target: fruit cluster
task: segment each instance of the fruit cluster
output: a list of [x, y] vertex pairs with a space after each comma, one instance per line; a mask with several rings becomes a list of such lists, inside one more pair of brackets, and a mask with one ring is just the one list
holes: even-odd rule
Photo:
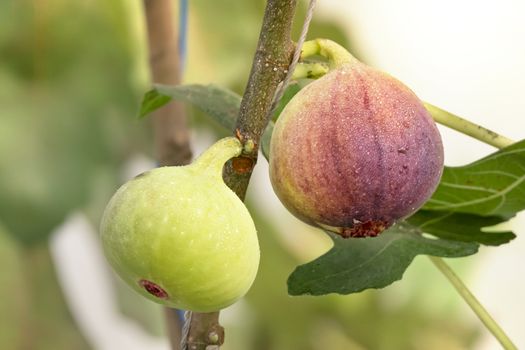
[[[397, 221], [411, 215], [431, 196], [439, 181], [443, 167], [443, 148], [439, 133], [429, 114], [414, 93], [397, 80], [356, 60], [345, 50], [331, 41], [316, 40], [305, 44], [305, 54], [321, 54], [329, 59], [332, 71], [303, 89], [289, 102], [276, 123], [270, 146], [270, 178], [277, 196], [291, 212], [306, 223], [336, 232], [344, 237], [374, 237]], [[222, 181], [222, 167], [227, 160], [240, 154], [242, 147], [237, 138], [227, 138], [219, 141], [189, 166], [157, 168], [138, 176], [121, 187], [112, 198], [105, 211], [101, 227], [102, 241], [108, 260], [120, 276], [137, 291], [152, 300], [171, 307], [202, 312], [216, 311], [231, 304], [244, 295], [253, 283], [259, 263], [259, 248], [254, 224], [244, 204]]]

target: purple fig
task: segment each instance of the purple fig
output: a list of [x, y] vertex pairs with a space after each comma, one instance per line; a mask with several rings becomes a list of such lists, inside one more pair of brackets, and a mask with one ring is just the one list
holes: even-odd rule
[[270, 177], [275, 192], [287, 209], [304, 222], [336, 232], [345, 237], [359, 237], [376, 236], [397, 221], [411, 215], [427, 201], [434, 191], [442, 174], [443, 164], [443, 146], [437, 127], [422, 103], [412, 91], [393, 77], [363, 64], [353, 58], [340, 64], [332, 71], [307, 86], [295, 95], [284, 110], [276, 123], [270, 146]]

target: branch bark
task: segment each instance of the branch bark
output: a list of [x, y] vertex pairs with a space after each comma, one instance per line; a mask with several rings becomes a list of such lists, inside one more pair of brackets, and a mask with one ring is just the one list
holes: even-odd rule
[[248, 83], [241, 103], [239, 115], [236, 125], [236, 135], [245, 146], [243, 155], [230, 161], [225, 168], [224, 178], [229, 187], [244, 201], [245, 196], [251, 174], [257, 160], [258, 150], [261, 136], [267, 126], [270, 116], [269, 112], [278, 86], [285, 78], [292, 59], [295, 45], [291, 38], [291, 31], [297, 0], [268, 0], [258, 43]]
[[[240, 198], [244, 200], [250, 177], [256, 162], [261, 135], [264, 131], [268, 123], [270, 110], [277, 87], [284, 79], [293, 56], [294, 44], [291, 38], [291, 30], [296, 7], [296, 0], [268, 0], [266, 7], [256, 52], [253, 61], [249, 78], [241, 104], [239, 115], [236, 125], [236, 135], [245, 147], [243, 155], [232, 160], [226, 164], [223, 176], [226, 183]], [[224, 333], [221, 326], [218, 330], [219, 312], [205, 314], [193, 313], [188, 338], [188, 348], [192, 350], [206, 350], [217, 349], [224, 341]]]
[[[153, 82], [169, 85], [180, 85], [180, 65], [177, 44], [177, 36], [174, 27], [172, 0], [144, 0], [149, 48], [149, 60]], [[180, 102], [174, 101], [156, 111], [152, 117], [154, 130], [155, 146], [156, 157], [161, 165], [183, 165], [191, 162], [192, 154], [189, 143], [189, 135], [187, 119], [183, 104]]]
[[[153, 82], [171, 85], [180, 85], [180, 66], [177, 42], [177, 36], [174, 27], [172, 0], [144, 0], [144, 5], [148, 38], [150, 71]], [[156, 111], [152, 117], [155, 145], [156, 158], [161, 166], [174, 165], [184, 165], [191, 162], [192, 154], [189, 142], [189, 134], [187, 118], [183, 104], [174, 100], [173, 102]], [[181, 331], [182, 325], [175, 309], [165, 308], [166, 325], [172, 349], [178, 349], [182, 335]]]

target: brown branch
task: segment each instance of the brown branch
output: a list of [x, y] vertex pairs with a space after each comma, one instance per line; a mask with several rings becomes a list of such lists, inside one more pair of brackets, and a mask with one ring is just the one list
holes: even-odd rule
[[294, 44], [291, 38], [291, 31], [296, 5], [296, 0], [268, 0], [255, 56], [253, 62], [249, 80], [242, 100], [238, 119], [236, 125], [236, 135], [246, 147], [242, 156], [229, 162], [225, 168], [224, 178], [229, 187], [243, 200], [245, 196], [251, 174], [256, 162], [261, 137], [268, 123], [270, 115], [270, 109], [278, 86], [284, 79], [293, 56]]
[[[172, 0], [144, 0], [149, 48], [149, 59], [153, 83], [160, 83], [170, 85], [180, 85], [179, 59], [174, 22], [172, 14]], [[155, 141], [155, 153], [160, 165], [180, 165], [187, 164], [191, 161], [192, 155], [189, 143], [189, 133], [187, 125], [187, 119], [183, 104], [180, 102], [174, 101], [166, 106], [156, 111], [153, 116], [153, 121]]]
[[224, 342], [224, 328], [219, 323], [219, 312], [203, 313], [193, 312], [191, 316], [191, 322], [187, 340], [188, 350], [203, 350], [218, 349]]
[[[269, 122], [269, 113], [277, 87], [285, 77], [293, 55], [294, 44], [291, 38], [292, 24], [296, 6], [296, 0], [268, 0], [259, 39], [248, 82], [241, 104], [239, 115], [236, 126], [236, 135], [245, 146], [245, 151], [242, 157], [235, 158], [225, 166], [224, 179], [228, 186], [243, 200], [245, 195], [251, 174], [257, 159], [257, 154], [261, 136]], [[219, 312], [213, 313], [193, 313], [188, 338], [188, 350], [210, 350], [224, 344], [224, 332], [218, 323]]]
[[[144, 4], [149, 48], [149, 59], [151, 74], [153, 82], [172, 85], [178, 85], [180, 81], [179, 57], [173, 17], [172, 0], [144, 0]], [[175, 101], [156, 111], [152, 118], [153, 122], [156, 157], [160, 165], [183, 165], [191, 162], [192, 154], [189, 143], [189, 133], [186, 114], [182, 103]], [[165, 314], [167, 329], [172, 349], [178, 349], [182, 336], [181, 332], [182, 326], [175, 309], [165, 308]]]

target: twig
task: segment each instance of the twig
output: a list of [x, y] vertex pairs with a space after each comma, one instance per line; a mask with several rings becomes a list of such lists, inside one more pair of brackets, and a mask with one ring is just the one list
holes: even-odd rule
[[[180, 74], [178, 49], [172, 14], [172, 0], [144, 0], [149, 48], [149, 58], [153, 83], [176, 85], [180, 84]], [[189, 143], [189, 133], [187, 125], [187, 119], [183, 104], [180, 102], [174, 101], [154, 113], [153, 120], [156, 156], [160, 165], [180, 165], [187, 164], [191, 161], [192, 155]]]
[[277, 88], [287, 75], [294, 51], [294, 44], [291, 38], [291, 29], [296, 6], [296, 0], [268, 0], [258, 43], [248, 83], [241, 103], [239, 115], [236, 125], [236, 135], [246, 147], [243, 155], [230, 161], [225, 168], [224, 178], [229, 187], [242, 199], [244, 199], [251, 174], [257, 159], [257, 154], [261, 136], [269, 121], [271, 107]]
[[[504, 331], [472, 293], [457, 275], [453, 271], [443, 259], [438, 257], [428, 256], [431, 261], [450, 282], [481, 321], [506, 350], [517, 350], [517, 348]], [[455, 115], [425, 102], [425, 106], [436, 122], [470, 136], [478, 140], [501, 149], [511, 145], [514, 141], [510, 139]]]
[[[172, 14], [171, 0], [144, 0], [149, 48], [149, 57], [151, 73], [153, 82], [174, 85], [178, 85], [180, 81], [179, 59], [177, 41]], [[153, 121], [156, 157], [160, 165], [182, 165], [187, 164], [191, 161], [192, 155], [189, 143], [189, 134], [186, 114], [182, 103], [175, 101], [156, 111], [152, 117]], [[173, 349], [178, 349], [182, 337], [181, 332], [182, 325], [175, 310], [166, 308], [165, 313], [168, 335]]]
[[[297, 0], [268, 0], [262, 26], [256, 53], [253, 62], [247, 87], [244, 94], [236, 127], [236, 135], [241, 141], [245, 147], [244, 155], [229, 162], [225, 168], [224, 178], [229, 187], [243, 200], [245, 196], [252, 170], [257, 158], [258, 145], [262, 134], [268, 123], [270, 110], [277, 87], [285, 79], [294, 49], [294, 45], [291, 39], [291, 29]], [[224, 331], [218, 324], [219, 312], [213, 313], [192, 313], [187, 340], [187, 349], [192, 350], [208, 350], [212, 348], [217, 349], [224, 341]]]
[[[239, 115], [236, 126], [236, 135], [243, 143], [245, 150], [243, 156], [234, 159], [225, 166], [224, 181], [243, 201], [245, 196], [250, 177], [257, 158], [258, 145], [262, 134], [269, 122], [269, 113], [277, 87], [284, 79], [288, 71], [294, 49], [294, 45], [291, 39], [291, 29], [296, 6], [296, 0], [268, 0], [259, 39], [248, 82], [241, 104]], [[213, 313], [192, 313], [187, 342], [187, 349], [192, 350], [204, 350], [217, 349], [224, 341], [224, 330], [218, 325], [219, 312]]]
[[505, 350], [517, 350], [517, 348], [503, 330], [471, 292], [469, 290], [461, 280], [445, 262], [440, 258], [429, 256], [430, 259], [433, 263], [443, 274], [450, 282], [473, 311], [479, 318], [486, 327], [502, 345]]
[[188, 312], [186, 316], [188, 318], [186, 326], [189, 327], [185, 341], [182, 348], [184, 350], [203, 350], [218, 349], [224, 342], [224, 328], [219, 323], [219, 312], [208, 313]]
[[292, 60], [287, 70], [287, 73], [284, 79], [279, 85], [276, 92], [273, 100], [271, 109], [269, 113], [270, 117], [278, 107], [279, 103], [283, 96], [287, 86], [294, 75], [295, 70], [299, 60], [301, 56], [301, 50], [305, 41], [308, 31], [310, 23], [313, 17], [314, 10], [317, 2], [316, 0], [310, 0], [306, 15], [300, 36], [296, 44], [296, 47], [293, 55]]
[[513, 141], [495, 132], [453, 114], [428, 103], [424, 103], [425, 107], [431, 114], [434, 120], [438, 123], [460, 132], [481, 141], [498, 148], [503, 148], [511, 145]]

